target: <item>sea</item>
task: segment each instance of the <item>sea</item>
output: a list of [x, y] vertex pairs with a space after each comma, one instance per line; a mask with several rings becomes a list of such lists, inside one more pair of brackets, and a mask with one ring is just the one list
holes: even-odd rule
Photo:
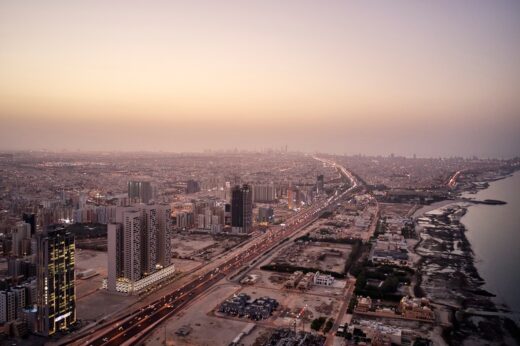
[[479, 200], [492, 199], [504, 201], [506, 205], [487, 205], [479, 204], [471, 205], [461, 220], [467, 229], [466, 235], [472, 247], [475, 257], [475, 265], [480, 275], [486, 282], [483, 288], [496, 295], [496, 303], [506, 303], [513, 313], [516, 321], [520, 320], [520, 193], [520, 170], [511, 176], [490, 183], [487, 189], [480, 190], [475, 194], [464, 193], [463, 197], [472, 197]]

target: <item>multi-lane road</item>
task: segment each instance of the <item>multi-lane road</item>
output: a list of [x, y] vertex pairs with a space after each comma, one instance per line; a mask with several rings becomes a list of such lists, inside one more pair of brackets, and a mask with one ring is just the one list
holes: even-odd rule
[[342, 199], [351, 196], [359, 185], [354, 176], [343, 167], [331, 161], [317, 158], [316, 159], [336, 167], [342, 176], [348, 179], [351, 185], [349, 189], [336, 193], [333, 197], [316, 201], [313, 205], [306, 207], [287, 221], [285, 225], [271, 229], [264, 234], [256, 238], [230, 258], [226, 257], [218, 266], [202, 274], [178, 289], [159, 298], [149, 305], [138, 310], [125, 319], [114, 322], [111, 326], [106, 326], [101, 330], [91, 332], [92, 334], [74, 343], [76, 344], [98, 346], [119, 345], [130, 341], [134, 343], [146, 335], [150, 329], [165, 319], [178, 312], [218, 282], [262, 255], [293, 235], [303, 227], [319, 217], [324, 210], [340, 201]]

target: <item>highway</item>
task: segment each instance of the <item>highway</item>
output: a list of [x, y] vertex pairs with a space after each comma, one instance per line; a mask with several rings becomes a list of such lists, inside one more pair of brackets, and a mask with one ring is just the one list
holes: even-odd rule
[[313, 205], [307, 207], [288, 220], [284, 226], [274, 227], [252, 241], [236, 255], [226, 259], [215, 268], [203, 274], [174, 291], [159, 298], [151, 304], [136, 311], [127, 319], [116, 322], [111, 326], [86, 337], [74, 344], [97, 346], [119, 345], [132, 340], [133, 344], [146, 335], [148, 328], [181, 310], [187, 305], [218, 282], [260, 256], [294, 234], [310, 222], [318, 218], [323, 211], [354, 192], [359, 185], [356, 179], [347, 170], [331, 161], [315, 158], [321, 161], [334, 165], [344, 177], [350, 180], [351, 187], [340, 193], [336, 192], [333, 197], [316, 201]]
[[463, 171], [461, 169], [453, 174], [448, 181], [447, 186], [452, 189], [455, 188], [456, 184], [457, 184], [457, 180], [460, 175]]

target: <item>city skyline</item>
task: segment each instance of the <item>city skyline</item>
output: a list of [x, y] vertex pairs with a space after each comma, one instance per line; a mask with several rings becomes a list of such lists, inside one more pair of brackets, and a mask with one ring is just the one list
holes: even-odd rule
[[302, 346], [405, 345], [520, 345], [520, 270], [520, 235], [520, 1], [314, 0], [154, 0], [28, 1], [0, 0], [0, 340], [2, 345], [123, 346], [127, 345]]
[[[169, 344], [188, 340], [191, 345], [203, 345], [212, 340], [221, 346], [235, 344], [272, 346], [276, 340], [315, 338], [308, 345], [324, 346], [328, 344], [349, 345], [353, 334], [360, 344], [379, 334], [400, 344], [430, 340], [432, 345], [462, 344], [467, 340], [478, 340], [478, 344], [512, 345], [520, 303], [515, 290], [519, 279], [515, 269], [518, 262], [518, 198], [520, 159], [406, 158], [395, 155], [376, 157], [285, 152], [285, 147], [281, 151], [186, 154], [55, 152], [16, 152], [0, 154], [0, 255], [4, 264], [0, 272], [0, 324], [4, 338], [13, 344], [23, 337], [30, 345], [44, 345], [50, 340], [69, 345]], [[486, 313], [478, 315], [490, 328], [460, 327], [443, 318], [468, 309], [468, 303]], [[286, 312], [299, 311], [302, 317], [297, 326]], [[375, 316], [381, 319], [376, 324], [368, 322]], [[505, 303], [493, 303], [494, 296]], [[462, 322], [473, 320], [470, 313]]]
[[60, 150], [187, 151], [278, 148], [287, 145], [292, 150], [355, 154], [398, 154], [423, 156], [452, 156], [511, 157], [519, 154], [520, 104], [515, 96], [520, 87], [520, 46], [520, 5], [513, 1], [460, 3], [440, 2], [430, 4], [399, 1], [389, 4], [373, 2], [355, 3], [330, 2], [326, 5], [309, 2], [239, 2], [147, 3], [92, 2], [80, 5], [57, 1], [43, 4], [2, 2], [0, 14], [0, 39], [3, 48], [0, 54], [0, 150], [41, 149]]

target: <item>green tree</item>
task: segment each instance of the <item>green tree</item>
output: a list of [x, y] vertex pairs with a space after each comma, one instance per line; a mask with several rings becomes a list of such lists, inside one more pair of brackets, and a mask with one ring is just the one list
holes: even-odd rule
[[322, 327], [326, 320], [326, 318], [324, 317], [320, 317], [316, 319], [314, 319], [311, 323], [311, 329], [316, 330], [314, 331], [319, 331]]
[[323, 330], [324, 333], [328, 333], [331, 329], [332, 328], [334, 323], [334, 319], [333, 318], [329, 318], [327, 321]]

